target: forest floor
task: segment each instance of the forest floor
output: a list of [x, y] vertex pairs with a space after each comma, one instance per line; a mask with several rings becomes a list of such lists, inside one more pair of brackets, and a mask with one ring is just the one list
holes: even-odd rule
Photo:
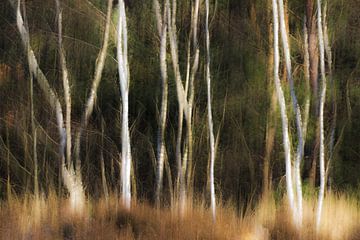
[[316, 236], [314, 228], [314, 214], [316, 207], [312, 200], [304, 200], [304, 216], [303, 227], [298, 231], [292, 225], [284, 204], [277, 204], [272, 200], [262, 201], [255, 209], [246, 211], [243, 216], [239, 217], [235, 208], [232, 204], [219, 206], [218, 205], [216, 223], [212, 222], [211, 213], [204, 203], [193, 203], [181, 218], [175, 207], [171, 208], [167, 207], [156, 209], [145, 203], [133, 203], [130, 213], [122, 208], [116, 197], [110, 197], [108, 201], [104, 199], [94, 200], [87, 200], [85, 211], [81, 214], [71, 213], [66, 200], [57, 198], [55, 194], [50, 194], [47, 198], [36, 201], [29, 195], [20, 198], [13, 197], [9, 200], [0, 202], [0, 240], [25, 239], [125, 239], [154, 239], [179, 240], [186, 239], [190, 240], [201, 239], [205, 240], [210, 239], [256, 240], [269, 239], [332, 239], [337, 240], [354, 239], [360, 239], [360, 207], [355, 199], [341, 195], [328, 194], [324, 204], [324, 209], [320, 233]]

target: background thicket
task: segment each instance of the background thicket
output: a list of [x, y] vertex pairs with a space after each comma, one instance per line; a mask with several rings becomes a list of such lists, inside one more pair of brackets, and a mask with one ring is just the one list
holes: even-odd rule
[[[272, 46], [269, 42], [269, 25], [272, 21], [270, 6], [265, 0], [212, 0], [210, 29], [211, 35], [214, 133], [219, 133], [219, 142], [215, 167], [215, 180], [217, 196], [223, 200], [232, 200], [239, 206], [257, 198], [262, 190], [266, 129], [272, 91], [268, 72], [268, 55]], [[130, 89], [130, 125], [133, 163], [138, 198], [152, 200], [155, 186], [156, 148], [156, 139], [161, 92], [161, 82], [158, 55], [159, 43], [152, 1], [131, 0], [126, 2], [129, 33], [129, 54], [131, 78]], [[6, 198], [10, 190], [17, 193], [33, 191], [33, 164], [29, 85], [27, 62], [16, 27], [14, 12], [8, 1], [0, 1], [0, 198]], [[360, 30], [359, 0], [329, 1], [328, 23], [331, 45], [333, 52], [333, 81], [336, 91], [338, 107], [334, 155], [330, 175], [332, 188], [336, 190], [351, 190], [355, 192], [359, 188], [360, 146], [357, 141], [360, 137], [360, 86], [359, 82]], [[84, 134], [81, 152], [83, 180], [87, 195], [97, 197], [102, 194], [100, 167], [100, 151], [104, 152], [106, 175], [111, 191], [119, 191], [119, 157], [121, 148], [120, 121], [120, 96], [116, 61], [115, 24], [111, 28], [111, 38], [102, 81], [98, 93], [95, 111]], [[63, 38], [68, 68], [71, 74], [72, 104], [72, 119], [75, 126], [80, 123], [82, 110], [90, 87], [94, 66], [103, 36], [106, 7], [106, 1], [96, 0], [63, 0]], [[63, 96], [58, 51], [55, 1], [50, 0], [27, 0], [26, 13], [31, 36], [31, 43], [40, 66], [54, 88]], [[35, 83], [35, 114], [38, 138], [39, 183], [41, 191], [46, 193], [51, 189], [55, 189], [61, 194], [65, 193], [62, 187], [55, 114], [47, 104], [39, 87]], [[196, 79], [194, 119], [194, 193], [207, 197], [208, 135], [207, 131], [205, 65], [205, 55], [201, 55], [200, 67]], [[304, 102], [303, 52], [302, 31], [305, 8], [304, 1], [288, 0], [289, 29], [295, 82], [300, 103]], [[178, 109], [174, 76], [169, 67], [169, 109], [166, 136], [167, 153], [173, 179], [176, 175], [175, 153]], [[275, 143], [271, 153], [270, 167], [272, 187], [280, 194], [284, 189], [284, 176], [285, 172], [280, 123], [276, 127]], [[186, 69], [186, 49], [190, 24], [189, 1], [178, 1], [178, 25], [180, 68]], [[315, 139], [316, 121], [314, 117], [310, 119], [303, 169], [305, 184], [309, 174]], [[330, 141], [330, 130], [333, 114], [329, 95], [326, 105], [326, 143]], [[204, 22], [200, 21], [200, 49], [205, 50]], [[168, 198], [169, 185], [164, 187], [164, 199]], [[291, 128], [296, 128], [292, 118]], [[105, 127], [102, 135], [102, 122]], [[205, 18], [202, 10], [201, 19]], [[114, 9], [114, 20], [117, 13]]]

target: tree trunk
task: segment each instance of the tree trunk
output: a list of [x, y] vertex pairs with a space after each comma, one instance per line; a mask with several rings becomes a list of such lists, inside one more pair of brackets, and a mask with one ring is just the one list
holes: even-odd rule
[[211, 209], [214, 223], [216, 219], [216, 204], [215, 189], [214, 176], [215, 154], [215, 143], [213, 127], [212, 111], [211, 96], [211, 78], [210, 65], [211, 61], [210, 48], [210, 44], [209, 21], [209, 0], [206, 0], [205, 5], [206, 3], [206, 20], [205, 24], [206, 40], [206, 60], [207, 58], [206, 67], [207, 90], [207, 97], [208, 119], [209, 136], [210, 144], [210, 172], [209, 176], [210, 184], [210, 189]]
[[108, 0], [106, 20], [105, 27], [104, 36], [101, 50], [99, 51], [98, 56], [96, 61], [94, 77], [91, 88], [90, 93], [85, 105], [85, 109], [82, 115], [80, 126], [77, 130], [75, 138], [75, 150], [76, 168], [79, 173], [81, 166], [80, 155], [81, 138], [83, 131], [87, 127], [89, 119], [94, 109], [96, 98], [97, 90], [100, 84], [102, 78], [102, 74], [105, 64], [108, 46], [110, 31], [112, 10], [113, 6], [112, 4], [113, 2], [112, 0]]
[[320, 99], [319, 123], [320, 139], [320, 153], [319, 157], [320, 175], [320, 186], [318, 200], [318, 204], [316, 218], [316, 228], [317, 232], [319, 231], [321, 220], [323, 201], [324, 197], [325, 185], [325, 156], [324, 133], [324, 107], [326, 99], [326, 89], [327, 85], [325, 73], [325, 59], [324, 40], [322, 20], [321, 0], [317, 0], [318, 13], [317, 15], [318, 31], [319, 39], [320, 61], [320, 68], [322, 84]]
[[121, 193], [123, 204], [129, 211], [131, 203], [131, 149], [129, 127], [128, 119], [129, 109], [128, 95], [129, 91], [129, 80], [130, 82], [128, 59], [128, 51], [127, 44], [128, 40], [127, 33], [127, 26], [125, 9], [124, 0], [119, 0], [119, 13], [117, 35], [117, 50], [118, 68], [120, 83], [120, 87], [122, 102], [122, 123], [121, 130], [122, 142], [121, 165]]
[[158, 1], [154, 0], [154, 6], [156, 13], [158, 29], [160, 41], [160, 65], [162, 84], [162, 90], [161, 109], [159, 121], [159, 126], [157, 140], [157, 157], [158, 161], [157, 165], [156, 182], [155, 201], [157, 206], [160, 207], [160, 200], [162, 192], [163, 178], [164, 167], [166, 151], [165, 142], [165, 136], [167, 116], [168, 98], [168, 86], [167, 63], [166, 59], [167, 49], [167, 14], [169, 1], [167, 0], [163, 9], [163, 20], [160, 13], [160, 7]]
[[282, 0], [279, 0], [280, 18], [280, 26], [284, 53], [287, 72], [287, 77], [289, 81], [290, 92], [293, 108], [295, 113], [297, 134], [298, 138], [298, 142], [295, 160], [295, 166], [294, 170], [295, 174], [295, 180], [297, 192], [297, 199], [298, 207], [297, 220], [296, 224], [301, 227], [302, 221], [302, 199], [301, 178], [300, 171], [301, 163], [303, 156], [303, 147], [304, 145], [302, 121], [301, 112], [295, 92], [294, 86], [294, 82], [292, 76], [292, 72], [290, 54], [290, 49], [288, 41], [288, 36], [287, 31], [285, 25], [285, 20], [283, 2]]
[[[278, 38], [279, 32], [279, 20], [278, 11], [277, 0], [272, 0], [273, 14], [273, 20], [274, 24], [273, 28], [274, 36], [274, 80], [278, 99], [279, 103], [282, 123], [282, 130], [283, 136], [284, 150], [286, 169], [286, 177], [287, 193], [288, 201], [294, 224], [297, 220], [297, 214], [294, 194], [292, 173], [291, 158], [291, 150], [289, 134], [288, 119], [286, 109], [286, 104], [284, 94], [281, 85], [279, 77], [279, 64], [280, 60], [279, 55], [279, 42]], [[284, 7], [281, 5], [280, 9]], [[284, 23], [282, 27], [285, 27]]]
[[58, 41], [60, 61], [60, 66], [61, 64], [63, 82], [66, 111], [66, 135], [65, 139], [66, 143], [66, 151], [67, 167], [63, 164], [63, 176], [67, 179], [64, 179], [64, 183], [70, 194], [70, 201], [71, 207], [75, 212], [81, 213], [84, 207], [85, 197], [82, 181], [81, 172], [80, 166], [76, 165], [76, 167], [74, 170], [73, 162], [71, 158], [71, 98], [71, 93], [69, 81], [67, 65], [65, 56], [65, 52], [62, 43], [62, 9], [59, 0], [56, 0], [56, 5], [58, 20]]

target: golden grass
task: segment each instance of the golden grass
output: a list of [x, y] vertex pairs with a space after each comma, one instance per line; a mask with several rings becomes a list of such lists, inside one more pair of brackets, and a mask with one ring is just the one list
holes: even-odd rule
[[155, 209], [147, 203], [133, 203], [130, 213], [123, 209], [117, 197], [113, 196], [107, 201], [103, 199], [95, 200], [88, 200], [86, 204], [86, 211], [81, 215], [75, 215], [71, 213], [66, 200], [59, 198], [53, 192], [46, 198], [35, 199], [29, 195], [18, 198], [14, 197], [6, 201], [0, 202], [0, 239], [123, 239], [181, 239], [211, 239], [252, 240], [281, 239], [327, 239], [331, 240], [360, 239], [360, 213], [358, 204], [354, 199], [341, 195], [328, 194], [325, 200], [322, 224], [319, 235], [315, 235], [314, 224], [315, 201], [309, 199], [304, 201], [304, 218], [303, 227], [299, 232], [293, 227], [285, 204], [276, 205], [273, 199], [262, 200], [254, 210], [248, 210], [245, 215], [241, 217], [237, 216], [234, 204], [218, 206], [216, 224], [212, 221], [210, 212], [202, 201], [194, 202], [181, 218], [178, 211], [169, 208]]

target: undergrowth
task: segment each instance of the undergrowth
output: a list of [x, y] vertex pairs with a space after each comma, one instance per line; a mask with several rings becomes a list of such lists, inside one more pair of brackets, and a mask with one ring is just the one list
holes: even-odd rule
[[324, 203], [324, 209], [321, 228], [319, 234], [315, 234], [314, 214], [316, 209], [316, 201], [310, 198], [304, 199], [304, 220], [302, 229], [296, 229], [292, 224], [284, 201], [277, 203], [271, 198], [261, 200], [255, 209], [247, 209], [244, 215], [238, 216], [236, 208], [233, 204], [218, 205], [216, 223], [212, 220], [210, 211], [202, 200], [188, 205], [189, 207], [181, 217], [176, 207], [165, 207], [157, 209], [145, 202], [133, 202], [130, 212], [126, 210], [121, 206], [119, 199], [114, 195], [107, 200], [102, 198], [97, 200], [87, 199], [86, 208], [82, 214], [76, 214], [72, 213], [65, 199], [60, 198], [55, 194], [51, 193], [46, 197], [36, 199], [31, 195], [25, 195], [20, 197], [12, 196], [6, 201], [0, 202], [0, 239], [62, 239], [66, 240], [75, 239], [170, 239], [176, 240], [209, 239], [259, 240], [266, 239], [332, 239], [337, 240], [354, 239], [360, 239], [360, 215], [358, 203], [354, 198], [344, 195], [328, 193]]

